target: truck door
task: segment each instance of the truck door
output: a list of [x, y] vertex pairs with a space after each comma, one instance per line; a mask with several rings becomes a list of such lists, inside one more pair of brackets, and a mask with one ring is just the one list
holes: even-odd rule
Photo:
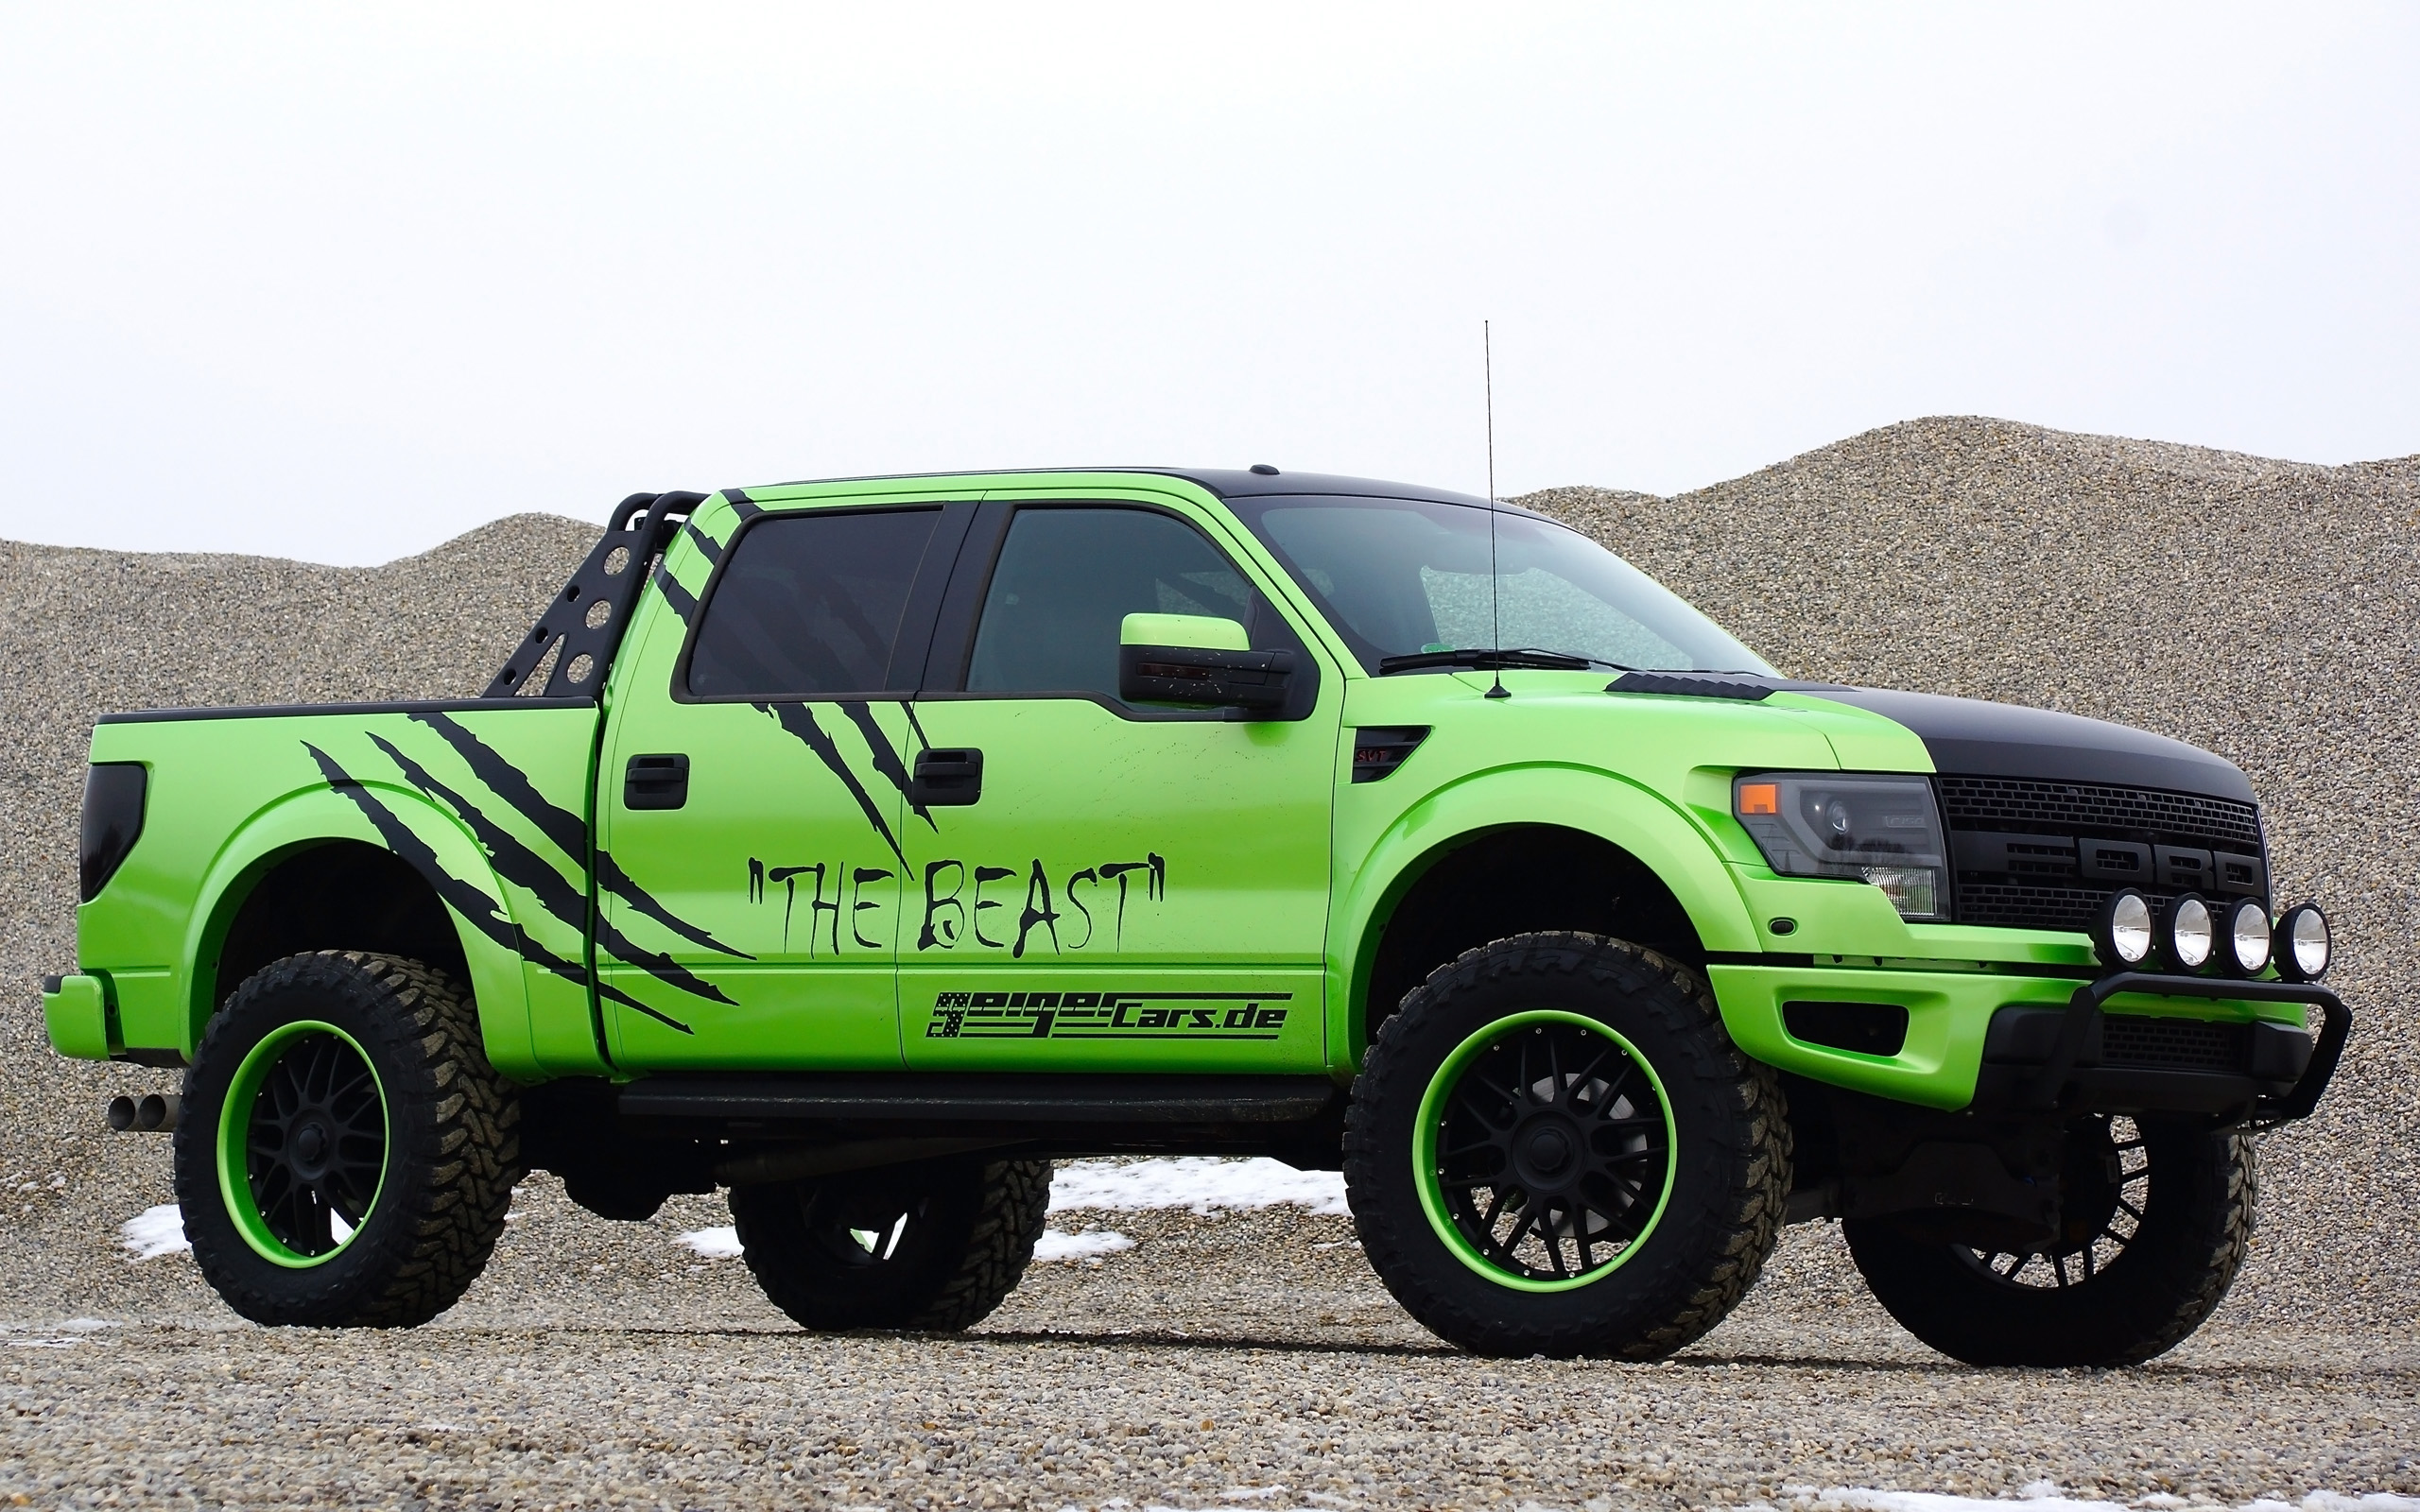
[[615, 1059], [625, 1067], [897, 1068], [901, 1063], [893, 971], [903, 897], [906, 754], [914, 748], [906, 701], [924, 664], [935, 608], [974, 505], [936, 502], [760, 512], [717, 506], [666, 556], [673, 614], [660, 614], [631, 679], [614, 678], [618, 699], [600, 770], [599, 973]]
[[[961, 555], [916, 714], [919, 812], [906, 827], [908, 873], [900, 939], [902, 1035], [909, 1066], [937, 1069], [1311, 1071], [1324, 1064], [1321, 997], [1340, 681], [1322, 679], [1302, 636], [1178, 500], [1157, 507], [1114, 503], [1010, 502], [988, 500]], [[1116, 695], [1121, 620], [1133, 612], [1205, 615], [1244, 622], [1254, 646], [1296, 648], [1304, 687], [1288, 717], [1244, 724], [1219, 712], [1129, 707]]]

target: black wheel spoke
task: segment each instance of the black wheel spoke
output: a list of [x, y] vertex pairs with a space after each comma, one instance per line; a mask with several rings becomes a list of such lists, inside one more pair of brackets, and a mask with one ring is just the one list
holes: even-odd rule
[[375, 1072], [356, 1048], [338, 1035], [314, 1032], [293, 1039], [261, 1074], [245, 1132], [247, 1165], [253, 1207], [271, 1237], [301, 1256], [319, 1257], [337, 1248], [334, 1220], [341, 1218], [350, 1233], [365, 1222], [377, 1194], [385, 1168], [388, 1132]]
[[1434, 1175], [1455, 1225], [1488, 1262], [1519, 1276], [1547, 1280], [1580, 1280], [1614, 1263], [1647, 1230], [1670, 1144], [1664, 1107], [1632, 1054], [1607, 1035], [1581, 1025], [1557, 1022], [1512, 1029], [1469, 1059], [1443, 1099]]
[[[1597, 1080], [1599, 1068], [1619, 1054], [1618, 1049], [1609, 1043], [1603, 1043], [1572, 1079], [1571, 1085], [1575, 1093], [1589, 1087]], [[1610, 1106], [1610, 1095], [1591, 1098], [1590, 1107], [1601, 1108]], [[1608, 1094], [1612, 1084], [1608, 1083]]]

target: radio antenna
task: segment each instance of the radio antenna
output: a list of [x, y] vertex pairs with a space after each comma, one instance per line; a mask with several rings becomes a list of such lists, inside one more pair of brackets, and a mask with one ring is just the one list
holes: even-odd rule
[[[1491, 591], [1492, 650], [1502, 651], [1500, 618], [1500, 576], [1498, 570], [1495, 486], [1494, 465], [1492, 379], [1492, 322], [1482, 319], [1483, 369]], [[1498, 657], [1493, 684], [1485, 697], [1503, 698], [1511, 696], [1501, 680], [1501, 664]]]

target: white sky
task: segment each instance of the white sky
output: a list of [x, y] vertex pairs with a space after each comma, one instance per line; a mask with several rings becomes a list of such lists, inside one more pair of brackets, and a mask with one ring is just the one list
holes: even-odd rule
[[1484, 489], [1478, 322], [1495, 321], [1499, 492], [1576, 481], [1668, 491], [1716, 481], [1874, 425], [1929, 413], [1976, 413], [2330, 462], [2420, 450], [2420, 7], [2386, 6], [1253, 6], [319, 7], [0, 4], [0, 537], [112, 546], [238, 549], [362, 563], [424, 548], [490, 518], [533, 507], [599, 519], [623, 492], [874, 472], [1132, 461], [1312, 468]]

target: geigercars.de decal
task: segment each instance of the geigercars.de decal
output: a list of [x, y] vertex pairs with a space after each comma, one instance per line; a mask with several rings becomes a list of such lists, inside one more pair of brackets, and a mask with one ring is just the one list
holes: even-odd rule
[[1209, 993], [1085, 991], [944, 991], [938, 993], [925, 1030], [925, 1039], [979, 1039], [1269, 1040], [1280, 1038], [1288, 1016], [1291, 993]]

